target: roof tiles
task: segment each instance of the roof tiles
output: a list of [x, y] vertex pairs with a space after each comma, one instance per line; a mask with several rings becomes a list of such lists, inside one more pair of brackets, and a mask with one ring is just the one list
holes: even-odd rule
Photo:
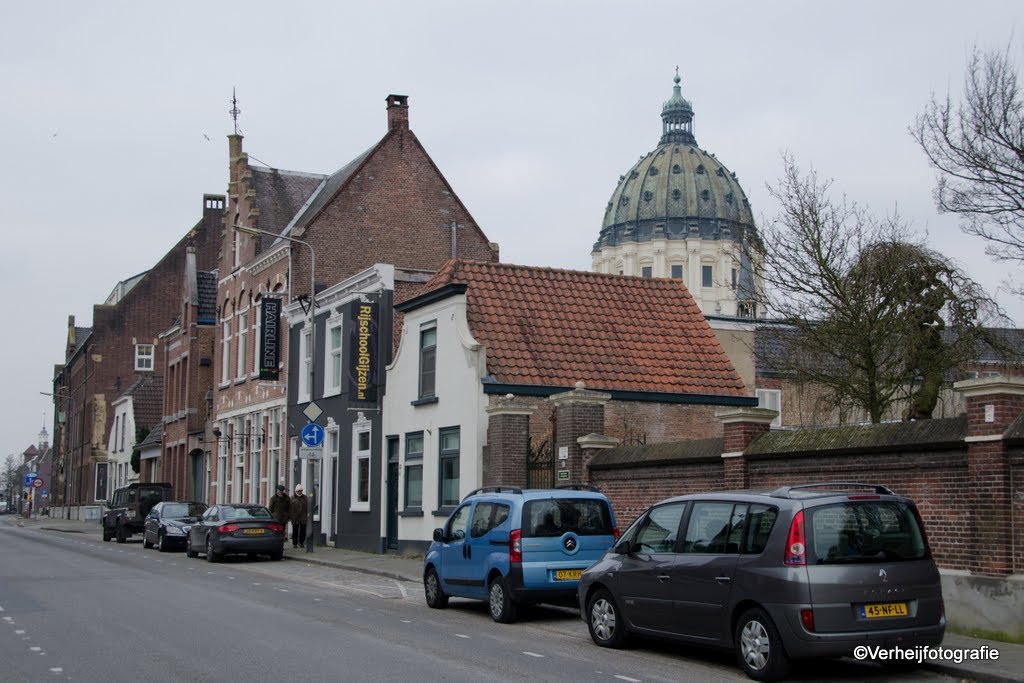
[[566, 387], [583, 380], [590, 389], [738, 396], [746, 396], [743, 383], [684, 284], [669, 279], [653, 279], [475, 261], [450, 260], [424, 288], [423, 293], [454, 283], [466, 284], [467, 320], [475, 339], [486, 346], [488, 370], [497, 383]]

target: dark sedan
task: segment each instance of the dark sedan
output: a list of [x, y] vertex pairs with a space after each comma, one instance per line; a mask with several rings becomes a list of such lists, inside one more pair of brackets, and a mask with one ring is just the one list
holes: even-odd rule
[[192, 525], [186, 542], [186, 556], [195, 557], [204, 552], [208, 561], [217, 562], [226, 554], [246, 554], [253, 557], [259, 554], [269, 555], [272, 560], [282, 559], [285, 538], [284, 525], [276, 521], [266, 506], [250, 504], [218, 504], [207, 509], [198, 522]]
[[205, 503], [194, 501], [165, 501], [156, 504], [151, 510], [145, 519], [143, 533], [143, 547], [148, 548], [155, 546], [162, 552], [175, 548], [181, 548], [185, 546], [188, 532], [192, 524], [198, 521], [207, 508]]

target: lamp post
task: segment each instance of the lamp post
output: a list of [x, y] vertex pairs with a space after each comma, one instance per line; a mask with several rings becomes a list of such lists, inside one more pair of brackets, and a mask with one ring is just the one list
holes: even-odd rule
[[[316, 306], [315, 291], [315, 251], [311, 243], [300, 239], [255, 228], [237, 225], [232, 225], [235, 231], [255, 236], [266, 235], [294, 243], [302, 244], [309, 249], [311, 261], [310, 266], [310, 281], [309, 308], [308, 315], [310, 323], [310, 402], [314, 399], [316, 352], [315, 310]], [[315, 488], [308, 497], [307, 518], [306, 552], [314, 553], [313, 525], [314, 507], [313, 499], [316, 494]], [[308, 483], [313, 484], [314, 463], [310, 458], [306, 471]]]
[[[59, 410], [57, 420], [62, 426], [64, 444], [61, 455], [61, 460], [64, 471], [63, 483], [64, 495], [65, 519], [69, 519], [70, 513], [69, 473], [68, 468], [69, 452], [72, 444], [70, 419]], [[66, 387], [60, 387], [57, 392], [38, 392], [42, 395], [63, 399], [69, 403], [71, 416], [75, 411], [75, 400]]]

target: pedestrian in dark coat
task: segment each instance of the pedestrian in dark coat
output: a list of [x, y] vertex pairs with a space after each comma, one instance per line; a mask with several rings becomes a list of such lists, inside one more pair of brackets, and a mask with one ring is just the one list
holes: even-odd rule
[[276, 493], [270, 500], [268, 508], [276, 521], [286, 526], [290, 515], [290, 506], [291, 502], [286, 493], [286, 489], [284, 485], [278, 485], [276, 488]]
[[297, 547], [305, 545], [306, 541], [307, 521], [309, 500], [304, 494], [303, 486], [300, 484], [295, 487], [295, 494], [291, 499], [289, 517], [292, 523], [292, 537], [293, 547]]

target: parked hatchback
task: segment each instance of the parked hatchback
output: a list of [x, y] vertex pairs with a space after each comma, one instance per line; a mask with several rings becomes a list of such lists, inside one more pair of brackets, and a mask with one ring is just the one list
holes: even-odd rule
[[943, 640], [945, 621], [939, 573], [932, 558], [921, 519], [914, 503], [882, 486], [841, 482], [784, 487], [774, 491], [719, 492], [684, 496], [661, 501], [642, 514], [599, 562], [585, 572], [579, 584], [578, 600], [593, 641], [601, 647], [620, 647], [633, 632], [734, 649], [740, 666], [753, 679], [769, 681], [785, 677], [792, 658], [850, 656], [858, 645], [889, 647], [935, 646]]
[[187, 557], [196, 557], [203, 552], [209, 562], [217, 562], [227, 554], [245, 554], [252, 557], [262, 554], [269, 555], [272, 560], [280, 560], [283, 556], [285, 525], [276, 521], [266, 506], [251, 504], [218, 504], [207, 509], [196, 523], [191, 525], [187, 537], [185, 548]]
[[574, 602], [579, 578], [584, 570], [604, 554], [612, 545], [618, 534], [610, 503], [604, 495], [589, 487], [568, 487], [539, 490], [523, 490], [513, 487], [484, 487], [469, 494], [451, 515], [443, 528], [436, 529], [424, 563], [424, 581], [426, 601], [433, 608], [447, 607], [449, 596], [487, 600], [493, 620], [505, 623], [515, 620], [519, 604], [539, 602]]

